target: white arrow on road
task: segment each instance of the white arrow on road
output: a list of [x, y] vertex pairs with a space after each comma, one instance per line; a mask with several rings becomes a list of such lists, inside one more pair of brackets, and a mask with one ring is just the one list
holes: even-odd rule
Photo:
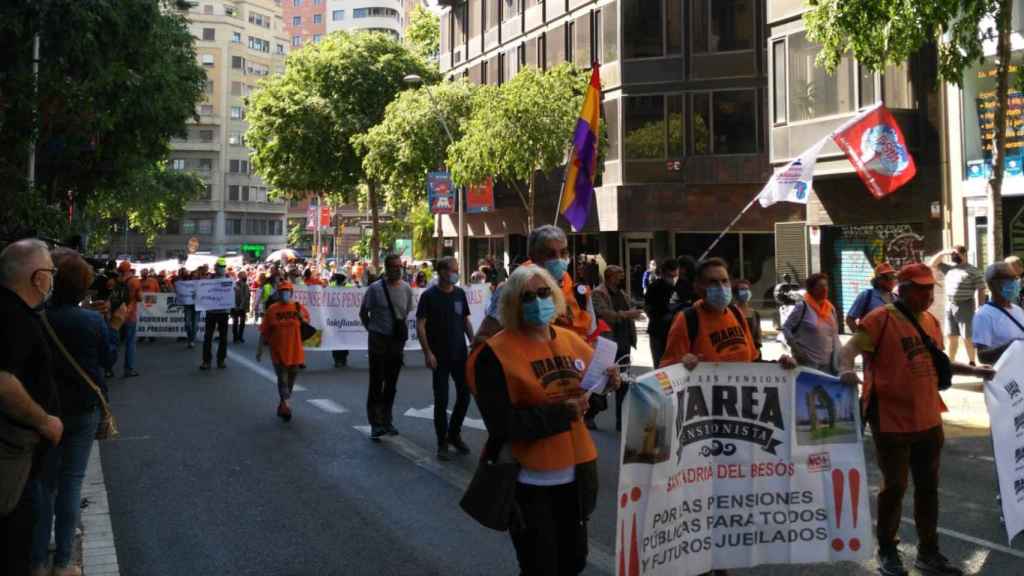
[[[404, 414], [404, 416], [418, 418], [433, 420], [434, 418], [434, 405], [432, 404], [422, 409], [409, 408]], [[486, 431], [486, 428], [482, 420], [466, 417], [463, 423], [464, 427]], [[447, 410], [449, 416], [452, 412], [452, 410]]]

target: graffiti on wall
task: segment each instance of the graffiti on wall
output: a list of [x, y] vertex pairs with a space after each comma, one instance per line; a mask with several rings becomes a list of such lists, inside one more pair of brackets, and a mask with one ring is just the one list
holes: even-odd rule
[[834, 245], [838, 269], [835, 279], [838, 290], [838, 302], [844, 313], [848, 313], [857, 295], [863, 290], [872, 287], [870, 283], [874, 267], [885, 260], [896, 269], [910, 263], [923, 261], [924, 253], [924, 245], [923, 224], [913, 224], [889, 224], [846, 226], [837, 227], [840, 233]]

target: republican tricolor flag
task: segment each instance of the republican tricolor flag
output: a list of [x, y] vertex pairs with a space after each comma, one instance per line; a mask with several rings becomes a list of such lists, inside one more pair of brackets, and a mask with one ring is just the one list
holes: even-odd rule
[[567, 166], [564, 186], [559, 211], [577, 233], [585, 226], [594, 196], [594, 182], [596, 177], [598, 136], [600, 127], [601, 84], [599, 74], [599, 66], [595, 62], [579, 118], [574, 131], [572, 152]]

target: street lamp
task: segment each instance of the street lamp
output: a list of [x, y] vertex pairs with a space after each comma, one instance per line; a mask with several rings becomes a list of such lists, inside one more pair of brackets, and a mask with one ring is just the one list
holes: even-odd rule
[[[448, 138], [450, 144], [454, 145], [454, 139], [450, 130], [436, 102], [430, 89], [419, 75], [414, 74], [410, 74], [403, 77], [403, 82], [408, 85], [415, 87], [423, 87], [431, 104], [431, 107], [439, 122], [442, 126]], [[457, 216], [457, 248], [460, 271], [465, 273], [464, 228], [464, 205], [465, 193], [464, 188], [460, 186], [457, 190], [458, 199], [457, 200], [458, 209]], [[443, 238], [443, 231], [439, 225], [439, 230]]]

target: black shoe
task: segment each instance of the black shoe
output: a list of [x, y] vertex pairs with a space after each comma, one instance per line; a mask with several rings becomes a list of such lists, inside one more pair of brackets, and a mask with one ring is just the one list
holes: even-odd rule
[[123, 377], [125, 378], [129, 378], [138, 377], [140, 374], [136, 370], [132, 369], [124, 372]]
[[217, 367], [218, 369], [222, 369], [226, 368], [226, 364], [225, 361], [218, 361]]
[[908, 573], [903, 564], [899, 551], [894, 549], [893, 551], [884, 553], [880, 551], [878, 559], [879, 565], [879, 574], [882, 576], [907, 576]]
[[471, 453], [470, 447], [462, 440], [460, 436], [449, 436], [447, 443], [454, 447], [459, 454], [466, 455]]
[[370, 439], [374, 441], [380, 441], [381, 438], [387, 434], [387, 428], [380, 426], [371, 426]]
[[115, 377], [115, 373], [111, 370], [106, 370], [104, 373], [105, 378], [113, 378]]
[[586, 427], [590, 430], [597, 430], [598, 428], [596, 422], [593, 418], [585, 418], [584, 421]]
[[188, 342], [187, 344], [187, 348], [189, 349], [193, 349], [194, 347], [194, 342]]
[[942, 576], [961, 576], [964, 574], [963, 570], [954, 565], [945, 557], [939, 553], [927, 555], [919, 554], [915, 560], [914, 567], [926, 574], [930, 574]]
[[394, 436], [398, 436], [399, 432], [397, 428], [390, 424], [385, 427], [386, 433], [387, 435]]
[[244, 338], [239, 338], [238, 341], [239, 343], [243, 343], [243, 345], [246, 341], [245, 342]]
[[210, 368], [210, 364], [205, 362], [201, 364], [199, 368], [201, 370], [209, 370]]
[[447, 444], [441, 444], [437, 451], [437, 459], [441, 461], [450, 461], [451, 459], [450, 453]]

